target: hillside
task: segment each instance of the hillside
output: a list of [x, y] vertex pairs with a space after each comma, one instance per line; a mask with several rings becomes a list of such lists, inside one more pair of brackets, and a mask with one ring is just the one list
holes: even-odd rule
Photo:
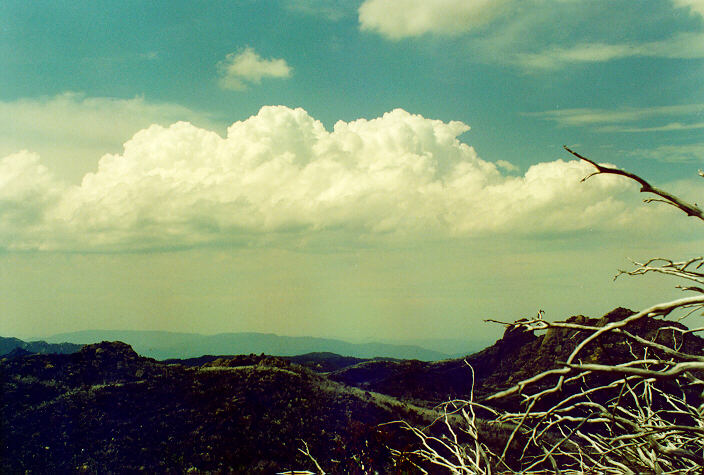
[[[580, 340], [576, 331], [553, 329], [539, 336], [510, 326], [495, 344], [479, 352], [463, 358], [433, 362], [409, 361], [367, 361], [335, 371], [329, 375], [330, 379], [367, 390], [379, 392], [404, 399], [432, 405], [454, 398], [467, 398], [472, 388], [472, 368], [474, 372], [474, 390], [476, 398], [481, 399], [543, 371], [558, 367], [559, 361], [565, 361]], [[631, 350], [640, 351], [637, 343], [629, 347], [619, 335], [607, 335], [585, 348], [582, 359], [588, 362], [621, 363], [632, 359]], [[676, 326], [687, 329], [679, 323], [647, 317], [625, 328], [643, 338], [672, 346], [672, 332], [659, 331], [663, 328]], [[628, 309], [617, 308], [600, 318], [590, 318], [579, 315], [571, 317], [566, 321], [601, 327], [609, 322], [625, 318], [634, 312]], [[693, 354], [704, 354], [704, 339], [687, 332], [679, 343], [682, 351]]]
[[103, 343], [85, 346], [80, 352], [68, 355], [34, 355], [0, 361], [2, 392], [0, 473], [32, 471], [39, 473], [134, 471], [151, 472], [219, 471], [265, 473], [315, 467], [299, 450], [306, 441], [312, 454], [318, 454], [335, 473], [362, 473], [371, 468], [385, 472], [393, 465], [387, 446], [403, 444], [407, 436], [394, 427], [378, 425], [399, 418], [421, 421], [422, 414], [389, 398], [368, 393], [333, 382], [302, 367], [278, 358], [257, 356], [223, 359], [195, 368], [167, 364], [139, 356], [126, 343]]
[[[279, 356], [280, 359], [300, 365], [319, 373], [327, 373], [335, 371], [368, 361], [402, 361], [397, 359], [387, 358], [360, 358], [340, 355], [335, 353], [325, 352], [315, 352], [292, 356]], [[237, 355], [204, 355], [199, 357], [180, 359], [176, 358], [163, 360], [164, 363], [171, 364], [179, 364], [190, 367], [202, 366], [215, 360], [225, 358], [237, 358]]]
[[[409, 453], [418, 445], [412, 434], [389, 422], [403, 420], [423, 428], [440, 415], [435, 404], [455, 398], [468, 398], [474, 384], [475, 400], [483, 400], [489, 395], [537, 373], [560, 365], [583, 337], [577, 330], [553, 329], [539, 336], [511, 325], [494, 345], [465, 358], [430, 362], [415, 360], [365, 359], [316, 352], [287, 358], [258, 354], [210, 356], [167, 362], [141, 356], [123, 342], [105, 342], [88, 345], [71, 354], [31, 354], [20, 348], [0, 361], [1, 392], [0, 433], [0, 473], [43, 473], [140, 471], [157, 473], [186, 471], [268, 473], [297, 469], [315, 470], [315, 464], [299, 450], [306, 442], [312, 455], [331, 473], [387, 473], [413, 469]], [[690, 333], [679, 334], [677, 345], [673, 345], [674, 332], [666, 329], [683, 325], [654, 318], [644, 318], [624, 328], [636, 335], [695, 354], [704, 354], [704, 340]], [[605, 335], [584, 349], [582, 361], [615, 364], [629, 360], [641, 350], [636, 343], [627, 344], [617, 335]], [[630, 310], [618, 308], [600, 318], [571, 317], [566, 321], [600, 327], [633, 314]], [[477, 423], [488, 446], [500, 447], [506, 439], [508, 427], [489, 425], [480, 419]], [[512, 410], [520, 408], [515, 397], [491, 403]], [[598, 394], [602, 400], [615, 396], [608, 391]], [[398, 450], [404, 456], [391, 457], [391, 448]], [[508, 453], [516, 461], [521, 457], [520, 451]], [[568, 384], [558, 399], [573, 391]], [[700, 394], [691, 393], [692, 400], [701, 400]], [[430, 430], [442, 430], [442, 423]], [[545, 437], [561, 437], [547, 432]]]

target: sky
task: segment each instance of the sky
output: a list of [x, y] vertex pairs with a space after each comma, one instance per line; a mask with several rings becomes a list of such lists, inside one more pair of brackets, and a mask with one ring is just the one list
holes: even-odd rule
[[704, 183], [696, 172], [704, 166], [704, 0], [402, 0], [120, 1], [4, 1], [0, 3], [0, 335], [29, 338], [85, 329], [166, 330], [205, 333], [252, 331], [339, 338], [354, 341], [413, 341], [423, 338], [451, 338], [491, 343], [504, 329], [484, 319], [512, 321], [544, 311], [550, 320], [577, 314], [599, 316], [620, 305], [636, 309], [679, 296], [674, 283], [654, 276], [611, 279], [633, 259], [693, 257], [702, 251], [702, 227], [668, 205], [643, 202], [636, 185], [621, 177], [600, 175], [581, 182], [593, 170], [562, 149], [564, 144], [599, 162], [619, 166], [696, 203], [704, 194]]

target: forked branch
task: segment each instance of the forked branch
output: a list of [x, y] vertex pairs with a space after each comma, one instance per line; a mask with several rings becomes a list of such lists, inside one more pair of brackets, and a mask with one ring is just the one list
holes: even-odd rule
[[598, 170], [581, 180], [584, 181], [595, 175], [602, 174], [610, 174], [624, 176], [638, 183], [641, 187], [640, 192], [654, 194], [662, 199], [654, 199], [646, 200], [646, 202], [653, 201], [661, 201], [671, 205], [685, 212], [688, 216], [692, 216], [704, 221], [704, 211], [694, 204], [691, 204], [661, 189], [652, 186], [645, 180], [636, 174], [619, 169], [605, 166], [597, 163], [572, 150], [566, 146], [563, 146], [565, 150], [580, 159], [589, 163]]

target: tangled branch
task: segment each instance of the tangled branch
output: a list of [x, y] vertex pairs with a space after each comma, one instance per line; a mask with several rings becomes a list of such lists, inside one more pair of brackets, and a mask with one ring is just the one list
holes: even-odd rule
[[[630, 271], [620, 270], [614, 278], [624, 275], [634, 276], [639, 275], [644, 275], [651, 272], [673, 276], [693, 281], [704, 286], [704, 272], [699, 271], [704, 265], [704, 258], [700, 257], [696, 257], [685, 261], [676, 262], [672, 260], [664, 258], [653, 258], [643, 263], [632, 261], [636, 268]], [[697, 286], [677, 286], [684, 290], [694, 291], [704, 293], [704, 288]]]
[[[655, 305], [615, 320], [549, 322], [540, 310], [535, 317], [511, 322], [487, 320], [527, 332], [542, 331], [570, 334], [569, 357], [555, 367], [530, 376], [513, 385], [486, 398], [483, 404], [506, 408], [491, 410], [486, 421], [477, 420], [473, 408], [481, 406], [473, 398], [446, 403], [443, 421], [447, 432], [439, 436], [406, 424], [406, 428], [417, 435], [424, 447], [413, 453], [424, 461], [456, 473], [520, 472], [525, 473], [563, 472], [636, 473], [676, 473], [701, 471], [704, 463], [704, 341], [691, 335], [703, 329], [689, 329], [678, 323], [667, 324], [666, 319], [683, 312], [683, 318], [704, 309], [704, 257], [676, 260], [658, 257], [635, 263], [632, 271], [619, 271], [618, 275], [634, 276], [655, 273], [685, 280], [688, 284], [676, 286], [695, 295]], [[700, 208], [650, 184], [638, 175], [599, 164], [566, 147], [568, 152], [595, 167], [596, 171], [582, 180], [601, 174], [620, 175], [637, 182], [641, 191], [658, 197], [644, 201], [662, 201], [704, 222], [704, 213]], [[500, 427], [509, 432], [499, 447], [489, 444], [479, 426]], [[594, 358], [595, 349], [605, 345], [612, 349], [611, 362]], [[649, 324], [658, 330], [638, 333]]]

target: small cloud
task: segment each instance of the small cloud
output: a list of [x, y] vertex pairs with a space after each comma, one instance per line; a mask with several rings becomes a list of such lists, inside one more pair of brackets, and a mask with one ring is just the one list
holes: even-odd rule
[[554, 47], [547, 49], [537, 53], [531, 53], [523, 54], [518, 57], [518, 62], [523, 68], [531, 70], [540, 69], [557, 69], [567, 64], [577, 63], [603, 62], [638, 54], [635, 46], [624, 44], [616, 44], [589, 43], [574, 46], [570, 48]]
[[497, 162], [496, 160], [496, 165], [500, 168], [505, 170], [509, 172], [516, 172], [520, 169], [519, 168], [510, 162], [509, 162], [505, 160], [498, 160]]
[[286, 78], [290, 77], [292, 69], [284, 59], [267, 59], [263, 58], [250, 47], [249, 46], [237, 53], [231, 53], [227, 55], [225, 59], [218, 64], [220, 75], [219, 83], [222, 88], [234, 90], [245, 90], [251, 84], [259, 84], [263, 78]]
[[297, 12], [306, 15], [324, 19], [336, 22], [347, 16], [354, 11], [353, 3], [346, 0], [288, 0], [285, 5], [291, 11]]
[[676, 122], [672, 122], [664, 125], [648, 127], [628, 126], [607, 126], [596, 129], [597, 131], [602, 132], [631, 133], [643, 133], [677, 131], [688, 130], [704, 129], [704, 122], [688, 123]]
[[156, 51], [149, 51], [141, 54], [140, 53], [140, 58], [144, 60], [152, 61], [158, 59], [160, 54]]
[[699, 32], [695, 33], [680, 33], [669, 38], [657, 41], [640, 43], [583, 43], [574, 45], [570, 47], [554, 46], [535, 53], [525, 53], [517, 55], [515, 61], [517, 65], [528, 71], [537, 70], [553, 70], [563, 68], [574, 64], [604, 62], [632, 57], [645, 57], [679, 59], [697, 59], [704, 58], [704, 33]]
[[700, 143], [679, 145], [664, 145], [651, 149], [639, 149], [625, 152], [629, 155], [639, 158], [671, 163], [680, 163], [689, 162], [700, 163], [704, 162], [704, 142]]
[[375, 31], [391, 39], [418, 36], [429, 33], [444, 35], [452, 35], [464, 33], [488, 23], [501, 14], [510, 0], [446, 0], [438, 3], [425, 0], [365, 0], [358, 10], [360, 26], [362, 30]]
[[676, 116], [683, 117], [701, 114], [704, 110], [704, 104], [686, 104], [684, 105], [662, 106], [640, 108], [598, 109], [580, 108], [529, 113], [525, 115], [552, 121], [561, 126], [593, 126], [595, 131], [612, 133], [617, 132], [633, 133], [642, 132], [660, 132], [667, 131], [688, 130], [704, 128], [704, 122], [688, 122], [677, 121], [659, 125], [638, 126], [632, 123], [660, 117]]
[[688, 114], [695, 114], [704, 112], [704, 104], [685, 104], [683, 105], [661, 106], [638, 108], [600, 109], [583, 108], [565, 109], [523, 114], [553, 121], [563, 126], [577, 126], [607, 124], [630, 122], [655, 117]]

